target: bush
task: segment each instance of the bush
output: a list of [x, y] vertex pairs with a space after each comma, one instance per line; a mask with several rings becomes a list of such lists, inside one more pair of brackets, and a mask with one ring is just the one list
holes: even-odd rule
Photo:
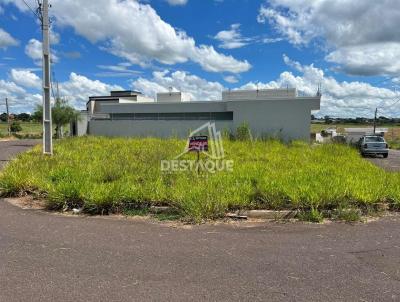
[[10, 126], [10, 130], [12, 133], [16, 133], [22, 131], [22, 127], [19, 122], [15, 121], [13, 121]]
[[237, 127], [235, 135], [235, 139], [239, 140], [240, 141], [245, 141], [252, 140], [251, 131], [248, 124], [246, 123], [244, 123]]

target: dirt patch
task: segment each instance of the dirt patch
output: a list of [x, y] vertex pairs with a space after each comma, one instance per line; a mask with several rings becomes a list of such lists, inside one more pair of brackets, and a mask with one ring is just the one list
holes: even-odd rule
[[33, 197], [28, 195], [28, 196], [21, 197], [15, 198], [5, 198], [4, 200], [13, 205], [23, 209], [43, 210], [46, 208], [45, 203], [46, 202], [42, 200], [34, 199]]
[[5, 138], [0, 138], [0, 142], [4, 142], [18, 140], [14, 137], [3, 137]]

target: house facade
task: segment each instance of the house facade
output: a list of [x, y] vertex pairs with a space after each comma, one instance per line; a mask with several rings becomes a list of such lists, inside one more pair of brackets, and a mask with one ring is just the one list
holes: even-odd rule
[[87, 106], [87, 110], [81, 113], [81, 118], [78, 122], [75, 133], [79, 135], [87, 134], [104, 136], [147, 137], [179, 137], [186, 138], [191, 131], [210, 121], [215, 123], [218, 130], [234, 132], [239, 126], [245, 123], [249, 126], [253, 137], [276, 137], [285, 140], [309, 140], [310, 134], [311, 111], [320, 109], [320, 96], [310, 97], [298, 96], [296, 89], [267, 89], [263, 90], [242, 90], [226, 91], [222, 93], [222, 99], [218, 101], [191, 101], [189, 96], [179, 92], [159, 93], [156, 100], [149, 99], [134, 91], [111, 92], [111, 96], [90, 97]]

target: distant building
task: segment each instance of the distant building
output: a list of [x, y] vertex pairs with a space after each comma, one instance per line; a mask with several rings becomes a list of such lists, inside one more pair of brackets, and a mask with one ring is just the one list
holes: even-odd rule
[[86, 111], [82, 113], [82, 117], [77, 123], [74, 133], [78, 135], [85, 134], [107, 136], [122, 136], [187, 137], [191, 130], [196, 129], [208, 121], [215, 122], [218, 130], [227, 130], [234, 132], [238, 126], [247, 123], [254, 137], [277, 137], [287, 140], [297, 139], [309, 140], [310, 134], [311, 111], [320, 109], [320, 96], [308, 97], [298, 96], [296, 89], [268, 89], [264, 90], [243, 90], [223, 91], [221, 101], [191, 101], [189, 95], [179, 92], [158, 93], [156, 101], [147, 98], [139, 92], [131, 91], [113, 91], [110, 96], [95, 96], [89, 98]]

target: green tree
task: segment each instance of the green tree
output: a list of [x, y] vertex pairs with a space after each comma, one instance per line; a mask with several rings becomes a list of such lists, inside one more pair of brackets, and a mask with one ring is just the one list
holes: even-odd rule
[[0, 115], [0, 119], [2, 122], [6, 122], [7, 120], [7, 114], [5, 113], [3, 113]]
[[[62, 127], [67, 124], [73, 121], [78, 117], [78, 113], [73, 107], [69, 105], [67, 101], [60, 98], [57, 98], [52, 108], [52, 121], [54, 125], [55, 123], [56, 129], [56, 137], [61, 139], [62, 135]], [[42, 105], [37, 105], [34, 114], [32, 115], [33, 119], [38, 120], [42, 120], [43, 113], [43, 109]]]
[[31, 115], [27, 113], [21, 113], [19, 114], [18, 114], [14, 117], [18, 120], [22, 121], [27, 122], [31, 120]]

